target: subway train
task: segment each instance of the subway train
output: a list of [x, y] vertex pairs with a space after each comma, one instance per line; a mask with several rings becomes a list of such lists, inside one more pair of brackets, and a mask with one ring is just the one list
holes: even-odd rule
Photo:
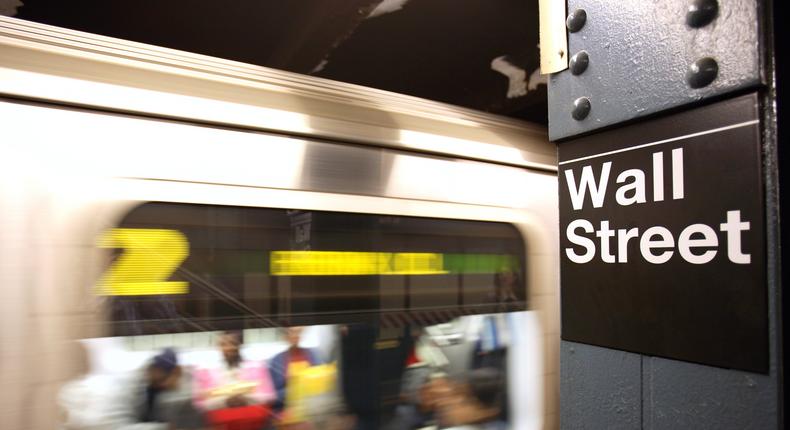
[[[199, 55], [0, 17], [0, 280], [3, 284], [0, 305], [0, 419], [6, 429], [143, 428], [152, 421], [173, 428], [222, 428], [234, 410], [244, 410], [278, 428], [440, 428], [463, 424], [470, 408], [494, 418], [501, 428], [533, 429], [558, 427], [558, 233], [556, 152], [543, 127], [411, 97]], [[175, 391], [184, 396], [178, 418], [147, 420], [139, 414], [167, 392], [175, 368], [180, 369]], [[231, 357], [261, 366], [264, 383], [251, 387], [232, 368]], [[300, 351], [302, 359], [277, 360], [289, 351]], [[211, 374], [231, 382], [211, 385]], [[225, 364], [228, 372], [210, 373]]]

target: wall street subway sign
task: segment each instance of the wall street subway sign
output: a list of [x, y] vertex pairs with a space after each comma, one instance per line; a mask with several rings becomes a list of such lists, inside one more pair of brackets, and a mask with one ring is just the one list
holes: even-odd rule
[[562, 339], [717, 366], [762, 372], [767, 371], [768, 357], [764, 204], [757, 97], [751, 94], [689, 111], [559, 143], [562, 328]]

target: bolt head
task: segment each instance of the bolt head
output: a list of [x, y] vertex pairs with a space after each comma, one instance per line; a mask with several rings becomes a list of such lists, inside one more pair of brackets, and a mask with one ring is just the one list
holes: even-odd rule
[[586, 97], [580, 97], [573, 101], [572, 117], [576, 120], [580, 121], [584, 119], [588, 116], [591, 109], [591, 104], [590, 100]]
[[568, 14], [566, 21], [566, 27], [571, 33], [575, 33], [583, 28], [586, 22], [587, 17], [585, 9], [577, 9]]
[[708, 57], [699, 59], [690, 65], [686, 74], [686, 80], [689, 86], [696, 89], [706, 87], [715, 80], [718, 74], [718, 65], [714, 58]]
[[710, 23], [717, 17], [719, 9], [718, 2], [715, 0], [693, 0], [687, 9], [686, 18], [686, 24], [692, 28], [698, 28], [706, 26]]
[[589, 64], [589, 54], [585, 51], [581, 51], [573, 55], [570, 59], [569, 66], [570, 70], [573, 75], [579, 75], [584, 72], [587, 68]]

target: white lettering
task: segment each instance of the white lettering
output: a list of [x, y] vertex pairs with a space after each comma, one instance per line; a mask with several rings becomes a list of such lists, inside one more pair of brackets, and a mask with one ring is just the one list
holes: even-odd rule
[[601, 221], [600, 225], [600, 229], [596, 232], [596, 236], [600, 238], [600, 243], [601, 257], [604, 263], [616, 263], [614, 255], [610, 251], [610, 238], [614, 236], [615, 232], [609, 228], [609, 221]]
[[659, 152], [653, 154], [653, 201], [657, 202], [664, 200], [664, 190], [663, 153]]
[[600, 180], [596, 185], [594, 174], [591, 166], [584, 166], [582, 170], [579, 186], [577, 187], [572, 169], [564, 171], [572, 204], [574, 210], [579, 210], [583, 208], [586, 193], [589, 188], [593, 207], [598, 208], [602, 207], [612, 162], [605, 162], [602, 167]]
[[727, 222], [720, 224], [720, 230], [727, 233], [728, 251], [728, 257], [731, 262], [738, 264], [750, 264], [750, 254], [745, 254], [742, 252], [741, 239], [741, 232], [750, 230], [750, 222], [741, 222], [740, 217], [740, 210], [727, 212]]
[[[643, 234], [640, 240], [640, 248], [643, 258], [649, 262], [655, 264], [662, 264], [668, 261], [672, 256], [674, 251], [669, 250], [656, 254], [651, 253], [653, 248], [670, 248], [674, 247], [674, 239], [670, 231], [664, 227], [660, 226], [655, 226], [647, 229]], [[656, 240], [651, 239], [655, 236], [660, 236], [660, 239]]]
[[618, 229], [618, 263], [626, 263], [628, 260], [627, 256], [628, 254], [628, 242], [630, 239], [638, 237], [639, 233], [638, 228], [632, 228], [627, 230], [623, 229]]
[[[699, 247], [719, 247], [718, 238], [714, 229], [707, 225], [703, 224], [692, 224], [685, 228], [679, 236], [678, 243], [678, 250], [683, 259], [693, 264], [704, 264], [709, 262], [717, 255], [717, 250], [708, 250], [698, 255], [692, 253], [692, 248]], [[693, 234], [700, 234], [704, 237], [700, 239], [692, 239]]]
[[672, 173], [673, 195], [673, 199], [684, 199], [684, 193], [683, 150], [682, 148], [672, 149]]
[[594, 231], [593, 226], [589, 221], [582, 219], [578, 219], [570, 222], [566, 229], [566, 236], [571, 243], [584, 247], [586, 251], [580, 255], [575, 252], [573, 248], [566, 248], [565, 251], [568, 258], [573, 262], [579, 264], [584, 264], [589, 262], [595, 257], [595, 247], [594, 242], [590, 239], [576, 234], [575, 231], [581, 227], [586, 233], [591, 233]]
[[[624, 171], [617, 177], [616, 182], [621, 183], [625, 182], [628, 177], [634, 178], [632, 183], [621, 186], [616, 192], [616, 199], [617, 203], [623, 206], [626, 206], [637, 203], [642, 203], [646, 202], [645, 193], [645, 176], [643, 171], [636, 169], [631, 169]], [[625, 193], [629, 191], [633, 191], [633, 195], [631, 197], [627, 197]]]

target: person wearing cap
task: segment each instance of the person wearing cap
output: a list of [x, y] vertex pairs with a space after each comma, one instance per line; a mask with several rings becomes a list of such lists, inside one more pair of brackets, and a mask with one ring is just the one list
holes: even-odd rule
[[[177, 354], [173, 348], [165, 348], [151, 359], [148, 365], [144, 370], [143, 386], [137, 389], [138, 397], [135, 403], [135, 414], [136, 422], [140, 423], [161, 424], [161, 427], [144, 427], [146, 429], [172, 428], [191, 429], [202, 428], [204, 424], [202, 415], [193, 407], [191, 383], [189, 375], [179, 364]], [[131, 427], [136, 430], [143, 427]]]
[[140, 422], [166, 422], [161, 406], [157, 401], [161, 394], [167, 391], [171, 391], [176, 390], [179, 386], [182, 370], [178, 364], [176, 352], [171, 348], [166, 348], [160, 353], [153, 357], [145, 372], [146, 385], [144, 393], [144, 400], [140, 406], [139, 419]]

